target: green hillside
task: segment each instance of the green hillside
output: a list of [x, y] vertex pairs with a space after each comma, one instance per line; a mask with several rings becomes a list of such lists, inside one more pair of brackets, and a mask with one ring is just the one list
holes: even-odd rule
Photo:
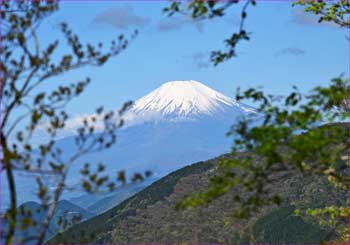
[[211, 176], [215, 175], [218, 158], [204, 162], [200, 162], [176, 171], [157, 181], [142, 191], [106, 212], [91, 219], [74, 226], [67, 231], [51, 239], [48, 243], [155, 243], [262, 243], [318, 243], [334, 238], [335, 233], [330, 227], [322, 227], [315, 221], [293, 215], [294, 206], [299, 207], [311, 205], [327, 205], [345, 200], [344, 193], [339, 192], [330, 186], [326, 180], [310, 176], [306, 177], [296, 174], [292, 177], [287, 178], [273, 186], [273, 192], [280, 193], [285, 201], [278, 207], [272, 207], [261, 209], [255, 216], [245, 220], [238, 220], [233, 217], [234, 206], [233, 201], [233, 191], [216, 200], [208, 206], [180, 211], [175, 210], [175, 205], [184, 195], [205, 189]]

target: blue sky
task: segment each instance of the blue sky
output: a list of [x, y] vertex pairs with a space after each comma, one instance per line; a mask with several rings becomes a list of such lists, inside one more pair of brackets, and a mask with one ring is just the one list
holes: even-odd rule
[[[313, 17], [303, 13], [300, 9], [291, 6], [291, 2], [258, 2], [257, 6], [249, 8], [246, 29], [251, 33], [251, 41], [240, 43], [237, 57], [216, 67], [208, 62], [210, 51], [224, 47], [222, 41], [238, 28], [239, 14], [241, 4], [233, 7], [224, 18], [196, 23], [182, 17], [169, 18], [162, 14], [162, 8], [170, 3], [163, 1], [100, 1], [67, 1], [62, 3], [59, 11], [42, 24], [39, 37], [44, 44], [59, 37], [58, 23], [65, 20], [84, 42], [89, 41], [93, 43], [103, 42], [108, 43], [120, 34], [131, 35], [134, 29], [139, 29], [139, 34], [124, 52], [110, 60], [106, 65], [96, 68], [87, 68], [72, 72], [56, 79], [55, 82], [73, 82], [89, 76], [93, 79], [85, 93], [70, 104], [69, 110], [72, 115], [90, 113], [101, 104], [110, 109], [119, 107], [124, 101], [137, 99], [167, 81], [174, 80], [197, 80], [229, 96], [233, 96], [237, 87], [263, 86], [268, 93], [285, 94], [296, 84], [302, 91], [306, 91], [317, 85], [326, 85], [332, 78], [344, 73], [349, 77], [349, 63], [348, 58], [349, 48], [345, 37], [349, 31], [325, 24], [317, 24]], [[56, 83], [52, 82], [48, 88]]]

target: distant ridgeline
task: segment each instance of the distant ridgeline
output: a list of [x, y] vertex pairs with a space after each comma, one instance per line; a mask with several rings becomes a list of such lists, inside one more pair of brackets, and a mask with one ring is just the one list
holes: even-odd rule
[[[43, 208], [40, 204], [32, 201], [24, 203], [18, 207], [17, 225], [13, 243], [16, 244], [33, 244], [34, 241], [36, 241], [36, 236], [38, 235], [42, 225], [46, 218], [48, 210]], [[50, 223], [46, 234], [46, 238], [49, 238], [58, 232], [64, 230], [70, 226], [79, 222], [87, 219], [93, 217], [93, 214], [87, 211], [80, 207], [75, 205], [68, 201], [63, 200], [58, 202], [54, 215]], [[1, 231], [5, 234], [8, 227], [8, 222], [2, 218]], [[3, 234], [0, 239], [0, 244], [4, 244], [4, 240]], [[28, 224], [29, 226], [23, 229], [21, 228], [24, 224]], [[31, 221], [29, 224], [29, 219]]]
[[336, 235], [332, 228], [320, 226], [315, 220], [294, 215], [294, 209], [300, 207], [319, 207], [344, 202], [345, 198], [344, 194], [334, 189], [325, 179], [311, 176], [305, 177], [296, 173], [293, 177], [289, 177], [274, 184], [272, 192], [281, 194], [284, 201], [280, 206], [262, 208], [255, 216], [248, 219], [238, 220], [233, 217], [233, 192], [228, 193], [205, 207], [176, 211], [175, 204], [187, 193], [193, 193], [205, 189], [211, 176], [216, 174], [216, 166], [220, 158], [229, 157], [224, 155], [218, 158], [188, 166], [174, 172], [157, 181], [142, 191], [106, 212], [72, 227], [65, 232], [56, 236], [47, 242], [52, 244], [65, 243], [115, 243], [205, 243], [224, 243], [228, 244], [247, 243], [291, 243], [298, 244], [317, 243], [334, 239]]

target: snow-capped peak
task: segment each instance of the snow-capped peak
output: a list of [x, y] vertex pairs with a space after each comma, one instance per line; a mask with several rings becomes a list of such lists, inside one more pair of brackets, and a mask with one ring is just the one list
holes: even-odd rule
[[240, 114], [247, 114], [255, 111], [251, 107], [245, 106], [226, 96], [206, 86], [199, 82], [192, 80], [187, 81], [173, 81], [167, 82], [140, 99], [136, 100], [128, 115], [129, 121], [139, 120], [143, 121], [169, 119], [174, 120], [193, 119], [204, 116], [215, 116], [227, 114], [233, 111]]

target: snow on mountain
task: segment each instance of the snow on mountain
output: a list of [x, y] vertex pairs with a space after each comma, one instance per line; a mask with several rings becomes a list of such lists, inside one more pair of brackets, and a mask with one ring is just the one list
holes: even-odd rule
[[135, 103], [125, 117], [127, 123], [132, 124], [153, 121], [176, 121], [197, 120], [205, 116], [214, 117], [221, 117], [236, 115], [254, 113], [254, 109], [248, 106], [241, 104], [234, 100], [206, 86], [199, 82], [192, 80], [187, 81], [171, 81], [165, 83], [145, 96], [135, 101]]

